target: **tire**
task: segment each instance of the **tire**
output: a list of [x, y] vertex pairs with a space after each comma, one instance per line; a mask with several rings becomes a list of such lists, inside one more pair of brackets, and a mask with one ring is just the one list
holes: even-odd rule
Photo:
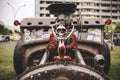
[[105, 64], [104, 71], [107, 75], [109, 72], [111, 59], [110, 61], [110, 51], [108, 46], [105, 42], [104, 46], [104, 50], [105, 48], [103, 55], [105, 59]]
[[68, 62], [64, 61], [57, 61], [59, 62], [54, 62], [41, 65], [35, 67], [31, 69], [26, 70], [28, 71], [22, 72], [24, 73], [17, 78], [20, 80], [110, 80], [107, 75], [101, 72], [100, 74], [100, 72], [93, 69], [88, 66], [82, 66], [78, 64]]
[[21, 74], [23, 71], [23, 67], [22, 58], [22, 54], [20, 49], [21, 45], [20, 46], [20, 41], [18, 41], [15, 47], [13, 60], [14, 64], [14, 68], [17, 75]]

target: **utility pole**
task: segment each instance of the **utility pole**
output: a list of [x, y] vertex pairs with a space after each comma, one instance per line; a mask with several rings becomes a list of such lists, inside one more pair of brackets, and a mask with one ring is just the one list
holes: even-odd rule
[[110, 0], [111, 5], [110, 6], [111, 11], [110, 14], [110, 18], [112, 21], [112, 0]]

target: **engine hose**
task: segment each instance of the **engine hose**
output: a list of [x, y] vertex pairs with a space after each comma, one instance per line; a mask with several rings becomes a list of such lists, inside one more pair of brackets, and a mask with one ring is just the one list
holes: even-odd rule
[[71, 36], [72, 41], [71, 44], [66, 46], [66, 49], [70, 49], [74, 47], [76, 45], [77, 41], [76, 36], [74, 35]]

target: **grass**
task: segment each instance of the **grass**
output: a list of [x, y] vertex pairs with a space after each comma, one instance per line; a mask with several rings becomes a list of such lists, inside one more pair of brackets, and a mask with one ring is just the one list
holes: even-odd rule
[[[0, 43], [0, 80], [17, 80], [16, 77], [17, 77], [14, 71], [13, 64], [13, 54], [14, 48], [16, 43], [14, 42], [10, 43]], [[120, 47], [119, 46], [115, 46], [113, 51], [111, 51], [111, 66], [110, 70], [109, 75], [111, 79], [112, 80], [119, 80], [120, 78]]]
[[0, 43], [0, 80], [16, 80], [16, 75], [13, 68], [13, 53], [15, 45], [15, 41], [13, 44], [13, 42], [11, 43]]
[[118, 46], [114, 47], [114, 49], [115, 50], [111, 51], [111, 66], [110, 70], [109, 75], [111, 78], [111, 80], [119, 80], [120, 78], [120, 47]]

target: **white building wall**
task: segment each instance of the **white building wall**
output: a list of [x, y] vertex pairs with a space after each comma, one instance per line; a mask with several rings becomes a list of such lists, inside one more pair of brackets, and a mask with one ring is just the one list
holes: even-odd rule
[[[63, 2], [61, 3], [67, 2], [71, 2], [76, 4], [77, 6], [77, 11], [74, 13], [79, 13], [81, 12], [82, 17], [89, 17], [87, 18], [94, 17], [99, 17], [104, 19], [105, 20], [109, 18], [111, 18], [111, 14], [112, 16], [112, 21], [120, 21], [120, 0], [112, 0], [112, 6], [111, 4], [111, 0], [35, 0], [35, 17], [51, 17], [51, 15], [48, 10], [45, 9], [49, 6], [49, 5], [54, 3], [58, 3]], [[111, 9], [112, 7], [112, 11]]]

